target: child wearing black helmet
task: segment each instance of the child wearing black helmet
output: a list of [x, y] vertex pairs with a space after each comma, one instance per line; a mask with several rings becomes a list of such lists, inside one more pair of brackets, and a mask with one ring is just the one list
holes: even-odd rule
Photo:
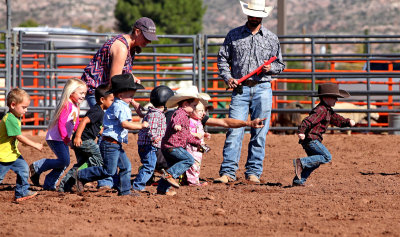
[[142, 167], [133, 182], [132, 190], [142, 192], [145, 190], [145, 186], [147, 182], [152, 176], [156, 166], [157, 160], [157, 152], [161, 147], [161, 142], [166, 130], [166, 118], [164, 113], [166, 101], [175, 94], [169, 87], [162, 85], [154, 88], [151, 92], [150, 97], [150, 101], [153, 106], [150, 106], [147, 113], [142, 120], [148, 122], [149, 126], [140, 130], [138, 136], [138, 152], [141, 159]]

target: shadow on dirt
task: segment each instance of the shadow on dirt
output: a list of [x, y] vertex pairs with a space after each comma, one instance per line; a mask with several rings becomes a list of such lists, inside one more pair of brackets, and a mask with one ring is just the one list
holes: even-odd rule
[[400, 173], [399, 172], [391, 173], [386, 173], [380, 172], [382, 173], [368, 172], [360, 172], [361, 175], [378, 175], [387, 176], [391, 176], [400, 175]]

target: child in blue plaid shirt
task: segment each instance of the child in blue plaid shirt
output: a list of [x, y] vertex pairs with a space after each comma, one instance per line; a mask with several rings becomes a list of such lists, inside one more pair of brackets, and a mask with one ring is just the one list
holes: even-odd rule
[[155, 107], [149, 107], [149, 109], [143, 120], [148, 122], [149, 126], [140, 130], [138, 136], [138, 152], [141, 159], [142, 166], [133, 182], [132, 187], [133, 191], [137, 191], [144, 192], [146, 183], [152, 176], [156, 166], [157, 160], [157, 152], [161, 147], [161, 142], [166, 130], [166, 118], [164, 114], [165, 106], [166, 101], [175, 94], [173, 92], [169, 87], [163, 85], [154, 88], [151, 92], [150, 97], [150, 102]]

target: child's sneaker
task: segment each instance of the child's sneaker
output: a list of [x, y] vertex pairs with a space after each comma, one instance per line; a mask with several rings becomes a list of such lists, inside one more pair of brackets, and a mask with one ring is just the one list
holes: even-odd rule
[[38, 186], [40, 186], [40, 181], [39, 183], [40, 176], [41, 175], [37, 174], [34, 168], [34, 166], [32, 163], [29, 167], [30, 171], [30, 178], [33, 184], [33, 185]]
[[82, 193], [84, 191], [84, 187], [83, 183], [79, 180], [78, 175], [78, 169], [74, 168], [72, 169], [74, 169], [73, 176], [75, 180], [75, 185], [77, 194], [78, 193]]
[[189, 186], [195, 186], [200, 187], [209, 185], [208, 184], [208, 182], [201, 182], [197, 183], [189, 183]]
[[302, 165], [300, 159], [295, 159], [293, 160], [293, 164], [295, 171], [295, 173], [298, 179], [301, 180], [301, 174], [303, 170]]
[[172, 177], [172, 175], [167, 172], [163, 169], [163, 173], [164, 173], [162, 176], [163, 180], [164, 179], [173, 186], [173, 187], [178, 188], [180, 187], [179, 183]]
[[34, 197], [38, 194], [38, 192], [30, 191], [29, 191], [27, 195], [23, 197], [17, 198], [15, 198], [15, 202], [19, 202], [24, 201], [30, 199]]
[[175, 192], [177, 191], [169, 190], [165, 192], [157, 190], [157, 194], [161, 195], [174, 196], [178, 193]]

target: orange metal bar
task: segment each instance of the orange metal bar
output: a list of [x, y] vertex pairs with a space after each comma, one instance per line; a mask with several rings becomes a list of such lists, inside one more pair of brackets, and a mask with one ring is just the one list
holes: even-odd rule
[[[389, 82], [388, 89], [390, 91], [392, 91], [393, 87], [392, 82], [393, 84], [393, 80], [390, 76], [390, 78], [388, 78], [388, 84]], [[393, 72], [393, 63], [389, 63], [388, 66], [388, 72]], [[393, 104], [393, 97], [394, 96], [390, 95], [389, 94], [388, 99], [389, 104]], [[394, 107], [391, 105], [389, 105], [388, 108], [391, 109]]]

